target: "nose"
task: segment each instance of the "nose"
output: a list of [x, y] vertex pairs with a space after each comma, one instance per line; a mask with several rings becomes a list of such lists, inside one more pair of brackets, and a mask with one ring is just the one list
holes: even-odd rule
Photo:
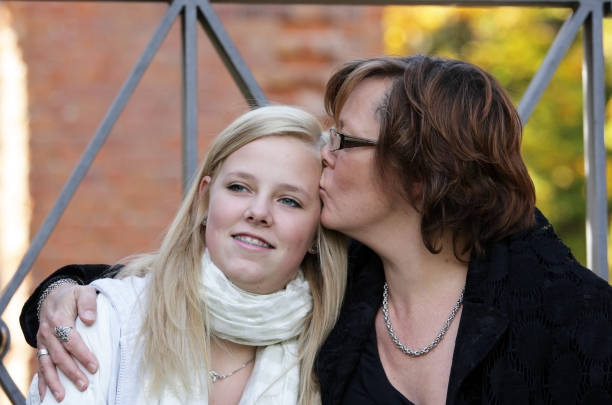
[[329, 167], [333, 169], [335, 165], [335, 153], [330, 151], [330, 147], [329, 144], [325, 144], [321, 149], [321, 154], [323, 165], [323, 167]]
[[269, 202], [262, 198], [254, 198], [249, 205], [245, 211], [245, 217], [246, 221], [255, 225], [264, 226], [270, 226], [272, 223], [272, 217]]

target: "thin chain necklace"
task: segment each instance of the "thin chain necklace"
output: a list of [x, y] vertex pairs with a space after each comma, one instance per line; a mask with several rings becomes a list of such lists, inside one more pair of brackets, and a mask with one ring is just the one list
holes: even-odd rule
[[220, 374], [213, 370], [209, 370], [209, 374], [212, 380], [212, 384], [220, 380], [223, 380], [233, 375], [244, 368], [249, 364], [254, 361], [255, 357], [254, 357], [249, 360], [236, 369], [226, 374]]
[[384, 321], [388, 332], [393, 342], [397, 348], [407, 355], [413, 357], [418, 357], [426, 354], [436, 347], [446, 333], [461, 305], [462, 305], [465, 288], [463, 288], [457, 301], [453, 307], [449, 316], [436, 336], [430, 344], [419, 350], [412, 350], [401, 343], [392, 326], [388, 310], [388, 301], [389, 295], [387, 282], [384, 283], [382, 310]]

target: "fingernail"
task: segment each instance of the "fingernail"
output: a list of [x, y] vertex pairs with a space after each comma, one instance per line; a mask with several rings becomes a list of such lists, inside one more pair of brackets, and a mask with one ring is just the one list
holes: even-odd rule
[[84, 317], [89, 320], [93, 320], [95, 316], [93, 312], [94, 311], [87, 311], [84, 313]]
[[95, 373], [97, 370], [97, 364], [94, 362], [90, 362], [87, 367], [89, 372], [91, 373]]
[[59, 403], [60, 399], [60, 393], [58, 391], [54, 391], [53, 394], [57, 402], [58, 401]]
[[79, 388], [82, 392], [83, 391], [87, 388], [87, 385], [85, 381], [81, 380], [79, 380], [78, 383]]

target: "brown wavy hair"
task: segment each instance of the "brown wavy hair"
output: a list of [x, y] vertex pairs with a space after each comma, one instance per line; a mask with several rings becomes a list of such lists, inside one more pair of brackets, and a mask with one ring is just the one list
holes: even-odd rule
[[377, 109], [380, 128], [379, 141], [376, 151], [376, 166], [382, 183], [410, 202], [422, 215], [421, 232], [424, 243], [433, 254], [441, 251], [442, 236], [451, 231], [455, 256], [459, 259], [469, 252], [482, 257], [487, 243], [530, 228], [534, 223], [535, 189], [521, 156], [522, 124], [514, 105], [500, 84], [488, 73], [478, 67], [463, 61], [418, 55], [406, 57], [382, 57], [356, 60], [346, 64], [336, 71], [327, 84], [325, 98], [326, 111], [337, 123], [341, 109], [353, 89], [361, 82], [369, 78], [383, 78], [389, 80], [387, 92]]

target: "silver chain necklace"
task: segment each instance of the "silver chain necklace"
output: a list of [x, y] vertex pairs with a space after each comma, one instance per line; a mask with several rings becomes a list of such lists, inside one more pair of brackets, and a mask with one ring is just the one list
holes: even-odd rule
[[436, 347], [442, 339], [456, 315], [461, 305], [462, 305], [465, 288], [463, 288], [457, 301], [453, 307], [449, 316], [436, 336], [430, 344], [419, 350], [412, 350], [401, 343], [392, 326], [388, 310], [388, 301], [389, 295], [387, 282], [384, 283], [382, 310], [385, 325], [390, 336], [393, 342], [397, 348], [407, 355], [413, 357], [418, 357], [426, 354]]
[[254, 361], [255, 357], [254, 357], [249, 360], [236, 369], [226, 374], [220, 374], [213, 370], [209, 370], [209, 374], [212, 380], [212, 384], [220, 380], [223, 380], [233, 375], [244, 368], [249, 364]]

